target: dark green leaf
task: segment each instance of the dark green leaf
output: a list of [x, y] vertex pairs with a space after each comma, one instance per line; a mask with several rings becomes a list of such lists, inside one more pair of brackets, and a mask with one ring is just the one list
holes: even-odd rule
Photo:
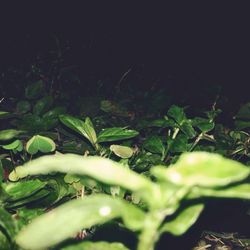
[[189, 147], [188, 143], [188, 139], [186, 135], [182, 134], [178, 134], [175, 139], [170, 138], [166, 141], [168, 141], [169, 149], [171, 152], [176, 153], [186, 152], [187, 151]]
[[30, 103], [27, 101], [26, 101], [22, 100], [24, 101], [19, 101], [17, 104], [16, 108], [16, 112], [20, 114], [24, 114], [28, 112], [29, 110], [30, 112], [31, 107]]
[[188, 120], [183, 121], [180, 125], [180, 128], [182, 132], [188, 136], [188, 138], [193, 138], [196, 134], [196, 133], [192, 126], [190, 121]]
[[155, 153], [163, 155], [165, 151], [165, 147], [163, 143], [162, 138], [158, 136], [152, 136], [148, 138], [144, 141], [143, 146], [145, 149], [152, 153]]
[[203, 133], [205, 133], [211, 131], [214, 127], [214, 122], [209, 121], [209, 119], [202, 118], [198, 117], [197, 117], [192, 120], [192, 125], [199, 128]]
[[44, 87], [43, 82], [44, 81], [40, 80], [32, 84], [30, 84], [27, 88], [26, 86], [25, 93], [26, 98], [31, 99], [35, 99], [39, 97], [43, 92]]
[[53, 102], [53, 98], [50, 96], [46, 96], [37, 101], [34, 107], [33, 108], [33, 113], [36, 115], [40, 115], [47, 111], [51, 106]]
[[174, 119], [178, 124], [181, 124], [185, 119], [186, 121], [186, 116], [184, 112], [184, 109], [175, 105], [172, 105], [168, 111], [167, 115]]

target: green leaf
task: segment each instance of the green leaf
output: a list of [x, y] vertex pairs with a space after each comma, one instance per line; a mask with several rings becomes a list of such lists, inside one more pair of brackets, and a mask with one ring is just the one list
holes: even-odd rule
[[1, 159], [0, 162], [0, 186], [2, 182], [4, 177], [4, 171]]
[[29, 180], [27, 181], [21, 181], [13, 183], [10, 183], [10, 182], [4, 185], [3, 186], [3, 187], [5, 191], [9, 196], [8, 201], [13, 201], [21, 199], [25, 199], [27, 197], [32, 195], [46, 186], [46, 183], [39, 180]]
[[188, 138], [193, 138], [196, 134], [195, 130], [194, 130], [190, 121], [188, 120], [183, 121], [180, 125], [180, 128], [182, 132], [188, 136]]
[[184, 112], [184, 109], [175, 105], [172, 105], [168, 111], [167, 115], [174, 119], [178, 124], [181, 124], [185, 119], [186, 121], [186, 116]]
[[250, 126], [250, 121], [246, 121], [236, 120], [235, 123], [235, 127], [240, 130], [242, 129], [249, 128]]
[[161, 154], [161, 155], [164, 154], [165, 150], [165, 147], [163, 143], [162, 138], [158, 136], [152, 136], [148, 138], [144, 141], [143, 146], [145, 149], [152, 153]]
[[160, 179], [164, 180], [169, 181], [178, 185], [194, 186], [209, 187], [216, 187], [225, 186], [235, 182], [241, 181], [247, 178], [250, 173], [250, 169], [242, 164], [238, 162], [225, 158], [220, 155], [211, 153], [201, 152], [194, 152], [192, 153], [184, 153], [176, 163], [168, 168], [161, 166], [155, 167], [151, 169], [153, 175]]
[[122, 244], [120, 243], [99, 242], [95, 242], [85, 241], [80, 243], [65, 247], [64, 247], [60, 250], [130, 250]]
[[29, 110], [30, 112], [31, 107], [30, 103], [28, 101], [22, 100], [23, 101], [19, 101], [17, 104], [16, 108], [16, 112], [19, 114], [24, 114], [28, 112]]
[[71, 116], [67, 115], [60, 115], [59, 118], [62, 123], [76, 132], [88, 139], [93, 146], [95, 147], [96, 141], [97, 141], [96, 134], [95, 130], [91, 121], [90, 118], [87, 117], [84, 123], [82, 120], [81, 120]]
[[28, 141], [26, 145], [26, 149], [29, 154], [35, 154], [39, 151], [43, 153], [47, 153], [52, 152], [55, 150], [56, 146], [53, 140], [47, 137], [42, 136], [38, 135], [35, 135]]
[[24, 132], [23, 131], [12, 129], [6, 129], [8, 130], [4, 130], [0, 131], [0, 140], [4, 141], [9, 140], [14, 138], [20, 134]]
[[47, 111], [51, 106], [53, 102], [53, 98], [50, 96], [46, 96], [37, 101], [34, 107], [33, 108], [33, 113], [36, 115], [40, 115]]
[[134, 152], [132, 148], [126, 146], [116, 145], [114, 145], [114, 144], [110, 146], [110, 150], [116, 155], [119, 157], [123, 158], [124, 159], [130, 158], [133, 154], [133, 152]]
[[75, 175], [75, 174], [88, 176], [106, 184], [117, 186], [120, 186], [131, 191], [136, 192], [149, 204], [153, 206], [157, 204], [154, 202], [160, 198], [155, 196], [155, 192], [158, 192], [158, 186], [142, 175], [140, 175], [118, 163], [108, 159], [100, 157], [94, 156], [82, 157], [84, 156], [69, 154], [63, 155], [56, 155], [44, 156], [29, 162], [24, 165], [25, 166], [16, 167], [15, 171], [12, 171], [9, 176], [9, 179], [15, 181], [19, 179], [30, 175], [47, 174], [55, 172], [60, 172]]
[[193, 188], [190, 193], [187, 197], [189, 199], [194, 199], [202, 197], [209, 197], [228, 198], [233, 198], [246, 199], [250, 199], [250, 184], [246, 183], [242, 183], [244, 184], [238, 184], [223, 188], [212, 189], [196, 187]]
[[6, 145], [4, 145], [1, 147], [7, 150], [11, 150], [20, 149], [22, 150], [23, 146], [22, 147], [22, 142], [20, 140], [16, 140], [11, 143]]
[[160, 229], [160, 231], [161, 233], [168, 232], [174, 235], [178, 236], [183, 234], [196, 222], [204, 207], [204, 205], [202, 204], [194, 204], [196, 205], [191, 205], [181, 211], [172, 219], [168, 222], [164, 223], [164, 224]]
[[138, 135], [139, 134], [138, 132], [134, 130], [130, 130], [125, 128], [115, 127], [111, 128], [107, 128], [102, 130], [99, 134], [97, 140], [99, 143], [104, 142], [108, 142], [122, 140], [132, 138]]
[[61, 106], [57, 107], [56, 107], [50, 110], [43, 115], [43, 118], [58, 118], [58, 116], [64, 114], [66, 112], [66, 108], [64, 107], [59, 107]]
[[16, 240], [21, 247], [29, 249], [42, 249], [50, 247], [77, 234], [80, 230], [104, 223], [112, 219], [120, 217], [123, 219], [125, 226], [133, 230], [139, 230], [142, 228], [144, 219], [144, 212], [138, 208], [122, 200], [106, 195], [92, 195], [83, 199], [73, 200], [66, 203], [59, 207], [54, 209], [48, 213], [39, 217], [34, 220], [17, 235]]
[[39, 97], [43, 92], [44, 88], [44, 85], [42, 80], [40, 80], [32, 84], [30, 84], [27, 88], [26, 86], [25, 93], [26, 98], [31, 99], [35, 99]]
[[192, 120], [192, 125], [200, 129], [201, 131], [201, 132], [205, 133], [211, 131], [214, 127], [215, 126], [214, 122], [209, 121], [209, 119], [201, 118], [202, 117], [197, 117], [193, 119]]
[[174, 139], [170, 138], [169, 137], [167, 141], [168, 141], [169, 148], [171, 152], [175, 153], [179, 153], [187, 151], [189, 147], [188, 143], [188, 139], [186, 135], [184, 134], [178, 134], [176, 138]]
[[249, 120], [250, 118], [250, 102], [247, 103], [242, 106], [241, 107], [236, 115], [236, 118], [240, 119], [244, 119]]
[[6, 250], [11, 250], [13, 249], [11, 245], [11, 244], [8, 239], [4, 233], [0, 231], [0, 243], [1, 249]]

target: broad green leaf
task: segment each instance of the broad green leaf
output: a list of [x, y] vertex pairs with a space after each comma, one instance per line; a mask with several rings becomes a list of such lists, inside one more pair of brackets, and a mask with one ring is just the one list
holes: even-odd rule
[[98, 135], [97, 141], [100, 143], [103, 142], [108, 142], [122, 140], [132, 138], [138, 135], [139, 134], [138, 132], [134, 130], [130, 130], [125, 128], [115, 127], [111, 128], [107, 128], [102, 130]]
[[4, 130], [0, 131], [0, 140], [5, 141], [5, 140], [9, 140], [14, 138], [20, 134], [24, 132], [23, 131], [12, 129], [6, 129], [8, 130]]
[[88, 117], [86, 118], [85, 122], [77, 118], [67, 115], [60, 115], [59, 118], [62, 123], [76, 132], [88, 139], [93, 146], [95, 146], [97, 140], [95, 130], [91, 121]]
[[130, 250], [126, 247], [121, 243], [117, 243], [101, 242], [95, 242], [85, 241], [80, 243], [65, 247], [64, 247], [60, 250]]
[[53, 140], [47, 137], [42, 136], [38, 135], [35, 135], [28, 141], [26, 145], [26, 149], [29, 154], [35, 154], [39, 151], [43, 153], [47, 153], [52, 152], [55, 150], [56, 146]]
[[184, 112], [184, 109], [175, 105], [172, 105], [168, 111], [167, 115], [174, 119], [178, 124], [181, 124], [185, 119], [186, 121], [186, 116]]
[[196, 222], [204, 207], [204, 205], [202, 204], [194, 204], [196, 205], [191, 205], [185, 208], [181, 211], [172, 219], [164, 224], [160, 229], [160, 231], [161, 233], [168, 232], [174, 235], [178, 236], [183, 234]]
[[193, 119], [192, 120], [192, 125], [199, 128], [203, 133], [205, 133], [211, 131], [214, 127], [215, 126], [214, 122], [209, 121], [209, 119], [201, 118], [202, 117], [197, 117]]
[[244, 183], [242, 184], [230, 185], [229, 187], [225, 187], [220, 189], [219, 188], [215, 189], [202, 188], [198, 187], [194, 187], [191, 191], [189, 195], [186, 197], [189, 199], [194, 199], [202, 197], [209, 197], [228, 198], [233, 198], [246, 199], [250, 199], [250, 184], [246, 183]]
[[107, 184], [116, 186], [120, 186], [126, 189], [136, 192], [149, 204], [155, 206], [155, 200], [159, 200], [159, 197], [156, 197], [155, 192], [158, 192], [158, 186], [142, 175], [140, 175], [116, 162], [105, 158], [94, 156], [82, 157], [84, 156], [69, 154], [64, 155], [56, 155], [44, 156], [34, 160], [27, 163], [23, 166], [17, 167], [9, 176], [9, 180], [15, 181], [26, 176], [30, 175], [47, 174], [55, 172], [59, 172], [66, 173], [74, 175], [85, 175]]
[[17, 104], [16, 108], [16, 112], [19, 114], [24, 114], [28, 112], [29, 110], [30, 112], [31, 107], [30, 103], [28, 101], [22, 100], [23, 101], [19, 101]]
[[114, 144], [110, 146], [110, 150], [116, 155], [119, 157], [123, 158], [124, 159], [130, 158], [133, 154], [133, 152], [134, 152], [132, 148], [126, 146], [116, 145], [114, 145]]
[[12, 250], [13, 248], [11, 245], [11, 244], [5, 234], [0, 230], [0, 245], [1, 249], [6, 250]]
[[44, 85], [42, 80], [40, 80], [32, 84], [30, 84], [27, 88], [26, 86], [25, 93], [26, 98], [31, 99], [35, 99], [39, 97], [43, 92], [44, 88]]
[[161, 137], [157, 136], [152, 136], [148, 138], [144, 141], [143, 146], [145, 149], [152, 153], [153, 153], [162, 154], [160, 155], [164, 154], [165, 150], [165, 146], [164, 145]]
[[188, 143], [188, 139], [186, 135], [184, 134], [178, 134], [175, 139], [169, 138], [168, 139], [169, 150], [174, 153], [179, 153], [187, 151], [189, 147]]
[[22, 142], [20, 140], [16, 140], [11, 143], [6, 145], [1, 146], [5, 149], [8, 150], [13, 150], [17, 149], [21, 147], [22, 149]]
[[133, 230], [139, 230], [142, 228], [144, 219], [144, 212], [138, 208], [130, 204], [123, 200], [106, 195], [94, 195], [79, 199], [70, 201], [35, 219], [17, 235], [16, 240], [21, 247], [29, 249], [42, 249], [47, 248], [59, 243], [64, 240], [74, 236], [81, 230], [85, 228], [89, 228], [93, 226], [107, 222], [112, 219], [120, 217], [124, 221], [125, 226]]
[[53, 102], [53, 98], [50, 96], [46, 96], [37, 101], [33, 108], [33, 113], [36, 115], [40, 115], [47, 111], [51, 106]]
[[191, 122], [188, 120], [183, 121], [180, 125], [180, 128], [183, 133], [189, 137], [187, 138], [193, 138], [196, 134], [196, 133], [193, 127], [192, 126]]
[[3, 188], [8, 195], [10, 196], [8, 199], [8, 201], [12, 201], [21, 199], [25, 199], [27, 197], [32, 195], [46, 186], [46, 183], [39, 180], [30, 180], [26, 181], [21, 181], [13, 183], [8, 183], [3, 185]]
[[248, 177], [250, 173], [250, 169], [239, 162], [224, 158], [220, 155], [211, 153], [201, 152], [195, 152], [191, 153], [184, 153], [176, 163], [168, 168], [161, 166], [156, 167], [151, 169], [153, 176], [154, 174], [157, 178], [172, 182], [178, 185], [196, 186], [207, 187], [216, 187], [225, 186], [232, 183], [244, 180]]

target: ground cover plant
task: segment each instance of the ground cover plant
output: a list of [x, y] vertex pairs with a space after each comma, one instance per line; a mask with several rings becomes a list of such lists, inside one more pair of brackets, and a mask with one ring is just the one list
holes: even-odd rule
[[[98, 82], [95, 95], [76, 98], [65, 87], [67, 82], [77, 78], [68, 73], [67, 69], [60, 70], [61, 60], [53, 62], [53, 75], [41, 67], [33, 67], [24, 77], [28, 83], [18, 97], [7, 100], [4, 96], [1, 100], [0, 127], [0, 249], [129, 249], [148, 250], [157, 249], [157, 243], [164, 233], [180, 236], [196, 223], [209, 200], [226, 198], [241, 199], [246, 203], [250, 199], [249, 168], [249, 140], [250, 116], [249, 103], [242, 105], [232, 116], [231, 124], [224, 124], [220, 118], [223, 113], [219, 98], [214, 98], [208, 106], [194, 111], [192, 106], [171, 101], [164, 89], [150, 89], [143, 92], [137, 92], [130, 86], [126, 92], [121, 91], [121, 81], [115, 91], [115, 98], [106, 94], [105, 86]], [[106, 223], [132, 232], [138, 240], [132, 246], [127, 242], [119, 242], [114, 235], [112, 242], [93, 240], [96, 232]], [[247, 249], [249, 241], [241, 239], [241, 249]], [[224, 238], [221, 233], [217, 237]], [[61, 83], [55, 81], [59, 79]]]

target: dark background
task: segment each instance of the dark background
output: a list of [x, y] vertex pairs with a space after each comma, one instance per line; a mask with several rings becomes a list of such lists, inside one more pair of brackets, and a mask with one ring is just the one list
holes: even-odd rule
[[130, 77], [140, 74], [142, 80], [136, 80], [134, 84], [149, 86], [155, 81], [160, 85], [168, 87], [177, 91], [191, 89], [193, 93], [204, 90], [204, 86], [220, 84], [232, 99], [242, 100], [248, 98], [247, 88], [250, 80], [249, 67], [249, 18], [247, 2], [242, 1], [233, 3], [220, 1], [203, 3], [191, 1], [187, 3], [175, 2], [175, 5], [160, 5], [143, 3], [139, 4], [122, 2], [116, 3], [105, 1], [105, 3], [91, 4], [87, 1], [82, 1], [81, 6], [78, 1], [65, 4], [59, 1], [52, 4], [25, 4], [1, 5], [0, 63], [3, 70], [10, 66], [23, 64], [33, 60], [38, 53], [46, 53], [55, 47], [55, 35], [61, 40], [69, 42], [71, 49], [67, 60], [78, 67], [82, 78], [93, 76], [100, 79], [108, 78], [112, 81], [118, 81], [124, 72], [131, 68]]

